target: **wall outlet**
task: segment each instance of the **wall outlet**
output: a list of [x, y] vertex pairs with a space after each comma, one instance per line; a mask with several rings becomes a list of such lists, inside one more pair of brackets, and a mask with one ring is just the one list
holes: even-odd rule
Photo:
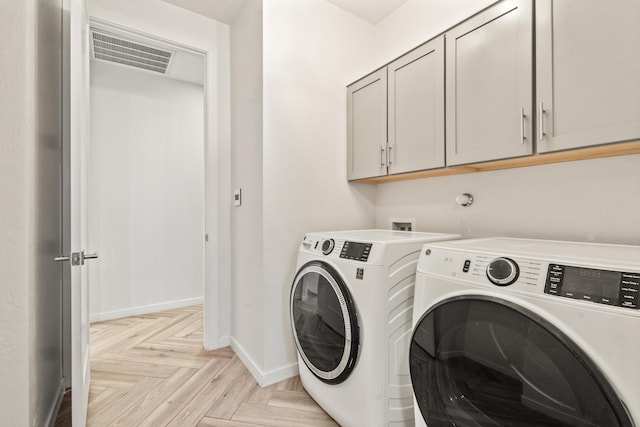
[[416, 218], [390, 218], [390, 229], [400, 231], [416, 231]]
[[234, 206], [241, 206], [242, 201], [241, 198], [241, 194], [242, 190], [240, 189], [235, 189], [233, 194], [233, 198]]

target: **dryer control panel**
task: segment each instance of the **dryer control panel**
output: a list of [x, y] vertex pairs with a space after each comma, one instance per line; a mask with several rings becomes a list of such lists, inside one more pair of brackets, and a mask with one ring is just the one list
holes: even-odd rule
[[603, 304], [635, 309], [639, 308], [640, 296], [640, 273], [622, 272], [587, 268], [556, 264], [549, 264], [544, 292], [548, 294]]
[[355, 260], [360, 261], [367, 262], [372, 247], [372, 243], [364, 243], [349, 241], [345, 241], [340, 254], [340, 258]]
[[[311, 253], [329, 257], [334, 259], [338, 258], [371, 264], [372, 262], [376, 262], [375, 256], [376, 248], [376, 244], [368, 242], [361, 242], [346, 240], [313, 236], [305, 235], [300, 248]], [[380, 249], [378, 244], [377, 252], [379, 257]]]

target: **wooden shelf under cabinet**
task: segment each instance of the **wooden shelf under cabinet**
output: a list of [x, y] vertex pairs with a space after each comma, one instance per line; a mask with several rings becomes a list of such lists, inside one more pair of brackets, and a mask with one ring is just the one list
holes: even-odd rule
[[351, 182], [370, 183], [381, 183], [402, 181], [433, 177], [515, 168], [565, 162], [609, 157], [633, 154], [640, 154], [640, 140], [636, 141], [620, 143], [544, 154], [539, 154], [523, 157], [465, 165], [386, 176], [356, 180]]

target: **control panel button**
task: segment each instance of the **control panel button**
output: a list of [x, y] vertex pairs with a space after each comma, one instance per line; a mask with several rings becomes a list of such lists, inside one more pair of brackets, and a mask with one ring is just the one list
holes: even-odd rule
[[549, 264], [547, 278], [545, 285], [545, 293], [553, 295], [559, 295], [564, 271], [564, 266], [555, 264]]
[[461, 270], [465, 273], [469, 272], [470, 267], [471, 263], [471, 260], [466, 260], [464, 261], [463, 270]]
[[501, 286], [507, 286], [513, 283], [517, 280], [519, 273], [519, 268], [516, 262], [508, 258], [500, 257], [491, 261], [487, 267], [486, 272], [488, 279], [494, 284]]
[[620, 292], [619, 297], [620, 301], [619, 305], [622, 307], [634, 309], [638, 309], [640, 300], [640, 273], [626, 273], [622, 272], [620, 280]]

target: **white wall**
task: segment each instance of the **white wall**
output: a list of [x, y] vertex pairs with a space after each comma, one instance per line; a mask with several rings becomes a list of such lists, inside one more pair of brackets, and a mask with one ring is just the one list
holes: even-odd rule
[[345, 85], [366, 69], [365, 60], [374, 49], [367, 42], [372, 36], [372, 26], [322, 0], [304, 1], [284, 0], [272, 1], [248, 0], [231, 26], [232, 76], [233, 186], [243, 190], [243, 205], [233, 209], [232, 232], [233, 346], [261, 384], [266, 385], [297, 373], [296, 361], [288, 315], [288, 299], [299, 242], [306, 231], [371, 227], [374, 223], [373, 187], [348, 185], [346, 179], [346, 116], [343, 112], [346, 105]]
[[[246, 0], [230, 26], [231, 76], [232, 188], [242, 188], [242, 206], [232, 208], [231, 227], [231, 238], [232, 256], [231, 275], [233, 308], [232, 313], [232, 344], [237, 353], [244, 357], [246, 366], [262, 367], [264, 341], [262, 324], [263, 300], [263, 176], [262, 75], [262, 0]], [[261, 376], [256, 370], [253, 375]]]
[[372, 42], [373, 26], [323, 0], [268, 0], [264, 5], [264, 136], [263, 156], [264, 285], [264, 351], [263, 372], [276, 378], [278, 372], [290, 372], [296, 360], [289, 319], [288, 301], [291, 283], [295, 274], [295, 265], [299, 243], [306, 232], [322, 230], [366, 228], [374, 225], [374, 186], [347, 184], [346, 173], [346, 85], [364, 73], [377, 47]]
[[[638, 216], [640, 201], [635, 195], [640, 194], [640, 155], [633, 155], [522, 168], [382, 184], [377, 187], [376, 226], [388, 227], [389, 217], [412, 217], [417, 219], [416, 228], [420, 231], [443, 231], [460, 233], [467, 237], [477, 237], [494, 235], [520, 237], [633, 244], [640, 244], [640, 222]], [[453, 199], [463, 191], [474, 195], [474, 204], [466, 208], [458, 206]]]
[[60, 207], [61, 137], [60, 107], [61, 99], [62, 6], [58, 0], [2, 2], [0, 8], [0, 165], [0, 426], [47, 425], [53, 414], [61, 388], [62, 371], [61, 312], [61, 265], [53, 261], [61, 249]]
[[90, 161], [88, 172], [90, 201], [89, 214], [88, 247], [100, 254], [99, 262], [90, 264], [90, 312], [92, 322], [188, 305], [202, 303], [204, 278], [204, 87], [129, 68], [97, 61], [91, 61], [91, 128]]
[[229, 38], [229, 26], [158, 0], [90, 0], [90, 16], [204, 52], [207, 56], [205, 86], [207, 101], [205, 106], [207, 137], [206, 143], [205, 198], [205, 225], [209, 240], [205, 248], [205, 348], [212, 348], [227, 345], [229, 341], [231, 309], [230, 298], [230, 177]]
[[32, 167], [34, 136], [32, 129], [34, 124], [33, 97], [34, 90], [33, 69], [34, 53], [32, 44], [34, 31], [33, 16], [34, 1], [21, 2], [3, 2], [0, 8], [0, 25], [3, 29], [0, 33], [0, 131], [2, 137], [0, 145], [0, 198], [2, 205], [0, 212], [0, 321], [0, 419], [3, 425], [29, 425], [29, 351], [28, 300], [31, 251], [28, 230], [28, 217], [33, 214], [33, 207], [28, 201], [30, 193], [33, 189], [34, 171]]
[[[495, 235], [604, 242], [640, 244], [640, 223], [637, 219], [640, 206], [640, 199], [633, 196], [640, 193], [640, 155], [522, 168], [376, 185], [376, 227], [387, 228], [391, 217], [413, 217], [417, 219], [417, 229], [421, 231], [441, 231], [461, 233], [469, 237]], [[479, 2], [469, 0], [452, 2], [445, 0], [430, 1], [411, 0], [380, 23], [376, 29], [381, 48], [379, 63], [371, 68], [377, 67], [492, 3], [486, 0]], [[463, 192], [472, 193], [475, 199], [472, 207], [462, 208], [455, 204], [455, 196]]]

